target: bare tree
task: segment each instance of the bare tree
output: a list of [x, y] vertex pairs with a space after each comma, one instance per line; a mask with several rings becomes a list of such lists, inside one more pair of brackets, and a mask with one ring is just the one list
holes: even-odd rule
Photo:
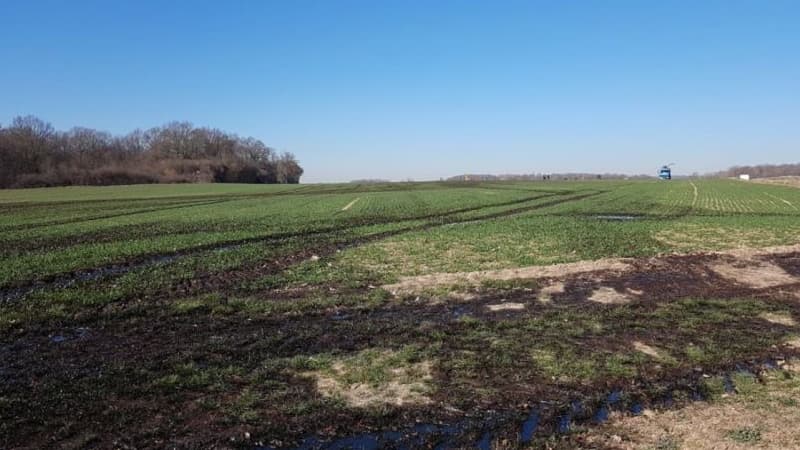
[[303, 170], [292, 153], [285, 152], [280, 155], [277, 161], [276, 169], [277, 171], [277, 179], [278, 183], [283, 183], [294, 184], [298, 183], [303, 172]]
[[41, 186], [75, 184], [118, 184], [122, 183], [222, 181], [260, 183], [298, 183], [303, 171], [291, 153], [278, 154], [260, 140], [250, 137], [241, 137], [216, 129], [204, 127], [195, 128], [190, 122], [173, 122], [144, 131], [138, 129], [126, 135], [115, 137], [108, 133], [78, 126], [66, 132], [57, 132], [50, 124], [32, 116], [16, 117], [9, 128], [0, 128], [0, 186]]

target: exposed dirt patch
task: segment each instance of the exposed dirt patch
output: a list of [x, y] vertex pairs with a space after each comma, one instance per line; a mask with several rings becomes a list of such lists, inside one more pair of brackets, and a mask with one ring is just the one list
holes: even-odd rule
[[429, 389], [427, 383], [432, 379], [430, 362], [423, 361], [406, 367], [396, 367], [388, 369], [387, 380], [375, 383], [360, 382], [348, 383], [348, 379], [354, 368], [340, 362], [333, 365], [331, 371], [325, 372], [312, 372], [306, 375], [315, 378], [317, 391], [324, 396], [341, 399], [349, 406], [359, 408], [373, 407], [382, 405], [409, 406], [429, 404], [431, 400], [426, 393]]
[[622, 259], [603, 259], [594, 261], [585, 261], [573, 263], [559, 264], [548, 266], [535, 266], [519, 268], [457, 273], [444, 273], [402, 278], [398, 283], [382, 286], [387, 290], [396, 294], [415, 292], [428, 288], [452, 285], [480, 285], [483, 281], [495, 280], [504, 281], [522, 279], [555, 278], [590, 272], [603, 271], [624, 271], [631, 268], [630, 260]]
[[525, 309], [525, 304], [521, 303], [511, 302], [506, 302], [508, 303], [503, 303], [487, 305], [487, 309], [493, 312], [502, 311], [517, 310], [517, 311]]
[[[616, 416], [611, 423], [589, 434], [585, 442], [593, 448], [628, 449], [662, 448], [667, 449], [737, 449], [746, 448], [777, 449], [800, 448], [800, 436], [797, 432], [796, 424], [800, 419], [800, 410], [796, 405], [796, 398], [800, 393], [796, 380], [768, 380], [765, 385], [755, 385], [750, 392], [725, 398], [721, 401], [709, 403], [697, 402], [677, 410], [650, 412], [637, 417]], [[786, 366], [791, 373], [793, 368]]]
[[794, 425], [798, 419], [796, 413], [789, 417], [785, 416], [786, 411], [753, 411], [740, 404], [729, 404], [721, 406], [714, 406], [706, 404], [693, 404], [679, 411], [673, 411], [647, 416], [622, 418], [616, 427], [626, 437], [618, 442], [610, 441], [605, 444], [614, 444], [611, 448], [624, 449], [669, 448], [703, 449], [714, 450], [748, 448], [745, 444], [737, 442], [730, 437], [731, 433], [741, 429], [749, 429], [753, 427], [764, 428], [763, 432], [759, 431], [760, 438], [750, 447], [766, 449], [787, 449], [800, 447], [800, 438], [794, 430]]
[[788, 314], [768, 313], [762, 313], [759, 317], [771, 323], [780, 325], [789, 326], [793, 326], [797, 325], [796, 321], [792, 316]]
[[[486, 281], [504, 281], [524, 279], [546, 279], [550, 280], [540, 292], [542, 300], [546, 301], [564, 293], [564, 280], [577, 277], [585, 278], [592, 274], [601, 274], [604, 279], [635, 272], [643, 272], [644, 266], [663, 267], [673, 262], [670, 258], [689, 259], [697, 266], [690, 269], [703, 276], [703, 271], [709, 271], [728, 280], [759, 289], [800, 283], [800, 277], [793, 274], [797, 261], [791, 256], [800, 251], [800, 244], [761, 249], [745, 248], [721, 252], [674, 255], [642, 259], [605, 259], [552, 265], [472, 272], [448, 273], [404, 277], [397, 283], [382, 286], [395, 295], [411, 294], [442, 286], [477, 286]], [[642, 290], [632, 287], [612, 290], [596, 286], [594, 296], [596, 301], [603, 303], [627, 303], [639, 296]], [[782, 258], [781, 262], [772, 263], [768, 258]], [[790, 269], [786, 268], [789, 264], [793, 264]], [[643, 278], [647, 274], [639, 273]]]
[[546, 304], [551, 302], [554, 295], [564, 294], [565, 290], [565, 286], [563, 282], [556, 281], [547, 285], [540, 289], [538, 297], [539, 302]]
[[711, 264], [710, 269], [719, 275], [732, 281], [756, 288], [766, 288], [795, 283], [798, 280], [777, 265], [768, 262], [743, 259], [731, 261], [722, 261]]
[[662, 351], [659, 350], [654, 347], [644, 343], [640, 341], [633, 342], [633, 346], [635, 350], [657, 359], [662, 359], [663, 357]]
[[756, 178], [751, 180], [751, 182], [763, 184], [784, 185], [782, 186], [800, 187], [800, 176], [784, 176], [782, 177]]
[[628, 290], [622, 291], [609, 287], [602, 286], [596, 289], [588, 298], [589, 301], [604, 304], [626, 304], [635, 300], [635, 297], [632, 292]]

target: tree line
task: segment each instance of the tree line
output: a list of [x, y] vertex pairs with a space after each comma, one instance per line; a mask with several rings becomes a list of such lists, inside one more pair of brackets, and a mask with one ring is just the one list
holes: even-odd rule
[[606, 179], [610, 180], [625, 179], [647, 179], [652, 177], [645, 175], [630, 175], [610, 173], [532, 173], [528, 174], [502, 174], [498, 175], [488, 174], [464, 174], [451, 177], [446, 181], [527, 181], [550, 180], [583, 180]]
[[99, 185], [155, 183], [223, 182], [244, 183], [298, 183], [303, 171], [294, 155], [287, 152], [279, 153], [253, 137], [242, 137], [213, 128], [197, 127], [187, 122], [173, 122], [145, 130], [138, 129], [121, 136], [88, 128], [76, 127], [66, 131], [56, 131], [51, 124], [33, 116], [15, 117], [8, 127], [0, 126], [0, 187], [34, 187], [76, 185]]
[[734, 166], [715, 175], [725, 177], [737, 177], [740, 175], [747, 174], [754, 178], [764, 178], [786, 176], [800, 176], [800, 163], [791, 163], [787, 164], [770, 164], [747, 166]]

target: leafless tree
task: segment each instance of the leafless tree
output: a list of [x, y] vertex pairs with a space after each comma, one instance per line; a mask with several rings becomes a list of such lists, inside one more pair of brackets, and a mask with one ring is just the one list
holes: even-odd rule
[[196, 127], [187, 122], [173, 122], [144, 131], [138, 129], [121, 137], [88, 128], [76, 127], [66, 132], [57, 132], [50, 124], [32, 116], [16, 117], [8, 128], [0, 128], [0, 187], [19, 186], [40, 186], [74, 184], [112, 184], [146, 182], [185, 182], [208, 181], [266, 183], [298, 183], [303, 171], [291, 153], [278, 154], [260, 140], [250, 137], [241, 137], [212, 128]]

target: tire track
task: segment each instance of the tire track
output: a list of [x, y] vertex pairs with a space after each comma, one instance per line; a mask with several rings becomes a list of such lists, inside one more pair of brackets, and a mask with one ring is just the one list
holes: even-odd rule
[[[295, 237], [310, 236], [319, 234], [345, 231], [355, 227], [386, 224], [417, 220], [426, 220], [434, 217], [465, 213], [491, 207], [499, 207], [528, 202], [533, 200], [562, 194], [547, 193], [529, 197], [486, 205], [473, 206], [440, 212], [399, 218], [375, 217], [365, 218], [353, 218], [344, 220], [342, 225], [315, 230], [283, 233], [277, 233], [236, 240], [231, 240], [208, 244], [211, 245], [228, 246], [245, 244], [262, 240], [278, 240]], [[56, 248], [63, 249], [82, 244], [91, 239], [108, 243], [118, 241], [118, 239], [106, 239], [101, 236], [107, 232], [114, 232], [116, 227], [96, 234], [84, 234], [76, 240], [69, 240], [67, 245], [62, 245], [66, 240], [65, 238], [47, 239], [41, 239], [33, 243], [29, 240], [23, 240], [15, 241], [11, 240], [3, 242], [6, 247], [5, 251], [8, 255], [12, 249], [25, 252]], [[131, 235], [126, 235], [122, 240], [126, 240]]]
[[[428, 220], [428, 222], [364, 236], [335, 241], [335, 236], [343, 231], [352, 230], [353, 225], [306, 232], [277, 234], [220, 242], [177, 251], [145, 255], [127, 261], [63, 273], [36, 280], [26, 281], [0, 288], [0, 304], [15, 302], [35, 291], [66, 288], [80, 282], [92, 282], [123, 275], [133, 270], [161, 263], [170, 263], [180, 258], [201, 253], [205, 251], [231, 249], [245, 244], [277, 242], [295, 238], [334, 236], [334, 240], [326, 241], [322, 244], [307, 247], [264, 265], [260, 266], [258, 270], [248, 267], [225, 271], [225, 276], [215, 283], [225, 286], [239, 283], [244, 279], [239, 275], [244, 274], [246, 278], [279, 272], [313, 256], [325, 257], [346, 249], [352, 248], [405, 233], [426, 230], [451, 224], [485, 221], [514, 215], [593, 197], [604, 193], [604, 190], [592, 192], [492, 213], [476, 217], [457, 217], [458, 214], [528, 202], [545, 198], [563, 196], [553, 194], [494, 204], [460, 209], [444, 214], [434, 214], [392, 221], [364, 223], [354, 227], [409, 222], [419, 220]], [[207, 285], [192, 285], [200, 290], [210, 289]], [[194, 279], [207, 278], [209, 273], [196, 275]]]
[[780, 197], [765, 192], [765, 196], [766, 195], [772, 198], [780, 201], [785, 204], [790, 206], [791, 207], [795, 210], [800, 210], [798, 207], [789, 201]]
[[698, 199], [698, 189], [696, 185], [693, 181], [689, 182], [693, 189], [693, 198], [691, 207], [694, 209], [697, 203]]
[[359, 197], [353, 200], [341, 209], [340, 211], [347, 211], [359, 201], [361, 200], [361, 197]]
[[[343, 187], [316, 189], [308, 186], [284, 192], [224, 195], [174, 196], [151, 198], [99, 199], [70, 202], [22, 202], [11, 204], [0, 204], [0, 212], [10, 212], [17, 210], [35, 208], [44, 208], [56, 206], [63, 206], [68, 203], [72, 206], [90, 205], [110, 203], [143, 202], [147, 201], [154, 202], [182, 200], [182, 203], [192, 201], [192, 205], [182, 206], [185, 207], [267, 197], [282, 197], [293, 196], [302, 197], [318, 195], [333, 195], [360, 192], [366, 193], [397, 192], [401, 187], [374, 189], [366, 188], [359, 185], [353, 187], [348, 186]], [[112, 218], [170, 209], [171, 208], [148, 208], [150, 209], [126, 213], [74, 218], [70, 219], [5, 226], [0, 226], [0, 232], [24, 230], [48, 226], [68, 224]], [[432, 190], [443, 189], [460, 189], [477, 188], [472, 186], [461, 186], [443, 185], [430, 187]], [[572, 191], [555, 191], [541, 189], [543, 190], [525, 190], [542, 194], [568, 194]]]
[[176, 206], [142, 209], [123, 213], [111, 214], [107, 214], [94, 216], [44, 222], [40, 222], [31, 224], [23, 224], [4, 227], [0, 228], [0, 232], [17, 231], [35, 229], [45, 227], [80, 223], [122, 217], [124, 217], [163, 211], [218, 204], [231, 201], [233, 199], [221, 199], [221, 200], [198, 202], [187, 204], [183, 204]]
[[[43, 202], [29, 201], [6, 203], [0, 203], [0, 212], [10, 212], [16, 210], [32, 208], [44, 208], [56, 206], [73, 205], [99, 205], [111, 203], [139, 202], [178, 201], [192, 201], [265, 198], [273, 197], [323, 195], [331, 195], [360, 192], [365, 193], [386, 193], [402, 191], [417, 191], [463, 189], [475, 189], [475, 186], [442, 183], [428, 184], [419, 188], [409, 186], [404, 183], [393, 183], [396, 185], [381, 185], [377, 187], [363, 185], [347, 186], [338, 186], [310, 185], [288, 190], [275, 192], [239, 193], [225, 194], [173, 195], [158, 197], [140, 197], [95, 199], [76, 201], [55, 201]], [[543, 189], [537, 192], [552, 192]]]
[[[313, 257], [324, 258], [345, 250], [354, 248], [406, 233], [424, 231], [440, 227], [456, 224], [474, 223], [521, 214], [570, 202], [579, 201], [599, 195], [604, 192], [600, 191], [573, 196], [565, 199], [557, 199], [534, 205], [525, 206], [475, 217], [449, 218], [377, 233], [369, 235], [335, 241], [324, 241], [317, 245], [307, 247], [283, 256], [277, 260], [270, 261], [266, 265], [259, 263], [257, 267], [241, 267], [231, 270], [226, 270], [222, 276], [215, 276], [211, 273], [199, 274], [193, 279], [179, 281], [179, 285], [168, 288], [166, 295], [156, 296], [159, 301], [175, 296], [182, 297], [218, 290], [226, 290], [233, 286], [239, 286], [243, 283], [254, 278], [277, 274], [286, 270]], [[203, 279], [205, 283], [195, 283], [199, 279]]]

